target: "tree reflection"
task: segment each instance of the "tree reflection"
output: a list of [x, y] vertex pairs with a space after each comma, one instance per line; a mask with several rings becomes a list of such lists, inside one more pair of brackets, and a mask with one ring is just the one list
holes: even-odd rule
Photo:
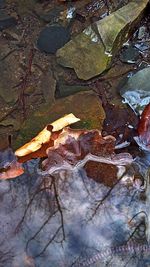
[[[31, 255], [38, 261], [43, 257], [49, 257], [53, 251], [53, 262], [57, 261], [57, 252], [55, 256], [55, 250], [61, 250], [64, 255], [64, 261], [56, 266], [94, 266], [95, 262], [100, 261], [104, 263], [104, 266], [111, 266], [118, 259], [124, 255], [124, 266], [129, 260], [129, 264], [133, 260], [132, 253], [135, 257], [138, 248], [141, 254], [144, 248], [138, 244], [147, 245], [146, 238], [146, 224], [147, 218], [146, 208], [144, 208], [144, 200], [142, 206], [136, 206], [139, 202], [141, 192], [136, 189], [133, 185], [133, 179], [125, 180], [125, 175], [128, 177], [126, 167], [115, 183], [109, 187], [88, 177], [83, 165], [81, 161], [76, 170], [74, 166], [68, 170], [59, 165], [55, 164], [54, 172], [50, 174], [50, 168], [47, 174], [45, 169], [42, 176], [38, 177], [32, 189], [30, 189], [29, 200], [24, 211], [23, 215], [16, 228], [16, 235], [20, 232], [27, 231], [27, 238], [25, 248], [27, 255]], [[32, 217], [34, 222], [37, 222], [34, 229], [32, 223]], [[140, 229], [143, 228], [143, 237]], [[41, 211], [43, 215], [41, 220]], [[132, 174], [133, 170], [128, 173]]]

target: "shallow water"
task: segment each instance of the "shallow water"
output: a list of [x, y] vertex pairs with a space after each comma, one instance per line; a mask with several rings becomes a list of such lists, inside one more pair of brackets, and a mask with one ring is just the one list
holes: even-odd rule
[[[0, 267], [80, 267], [84, 266], [99, 267], [133, 267], [150, 266], [150, 195], [149, 177], [150, 155], [148, 151], [144, 156], [137, 157], [134, 163], [138, 170], [135, 176], [140, 178], [134, 181], [133, 176], [134, 169], [128, 163], [126, 176], [121, 177], [110, 187], [98, 182], [91, 178], [87, 177], [82, 165], [85, 161], [77, 163], [78, 167], [72, 168], [65, 161], [64, 165], [54, 166], [44, 172], [39, 171], [39, 160], [32, 160], [25, 163], [25, 173], [16, 179], [0, 180]], [[123, 76], [132, 77], [135, 71], [145, 67], [149, 67], [149, 16], [140, 23], [146, 27], [144, 37], [139, 37], [139, 30], [136, 31], [129, 43], [134, 45], [139, 52], [139, 57], [134, 61], [129, 59], [124, 62], [114, 61], [109, 75], [96, 77], [87, 82], [77, 79], [76, 75], [68, 69], [64, 69], [57, 65], [53, 55], [46, 55], [37, 50], [30, 58], [30, 53], [37, 42], [40, 31], [48, 27], [39, 17], [48, 17], [47, 8], [44, 3], [41, 7], [42, 14], [31, 13], [23, 15], [17, 8], [16, 14], [21, 13], [21, 23], [15, 28], [1, 35], [2, 61], [1, 68], [4, 69], [6, 60], [7, 78], [9, 93], [12, 83], [19, 93], [21, 89], [18, 85], [23, 76], [27, 79], [28, 69], [33, 73], [27, 80], [24, 90], [29, 89], [22, 99], [15, 103], [11, 113], [5, 114], [5, 110], [9, 110], [4, 100], [0, 100], [2, 116], [0, 130], [0, 150], [8, 146], [8, 137], [12, 136], [12, 145], [22, 125], [22, 119], [20, 122], [20, 116], [24, 117], [24, 109], [30, 124], [30, 111], [38, 110], [38, 116], [31, 116], [31, 128], [23, 128], [21, 136], [21, 145], [31, 138], [48, 123], [53, 122], [53, 112], [59, 117], [74, 110], [68, 110], [69, 100], [65, 101], [64, 97], [49, 115], [46, 110], [40, 112], [40, 107], [53, 104], [57, 91], [64, 96], [74, 95], [74, 91], [92, 89], [100, 96], [112, 103], [116, 101], [117, 113], [113, 113], [117, 118], [117, 120], [110, 118], [112, 131], [106, 134], [113, 134], [130, 119], [121, 113], [125, 119], [121, 125], [117, 117], [121, 100], [118, 95], [122, 86], [117, 87]], [[117, 9], [129, 1], [117, 1], [93, 1], [88, 5], [80, 5], [79, 1], [72, 1], [66, 14], [57, 15], [57, 5], [51, 1], [49, 8], [54, 18], [51, 23], [55, 23], [59, 19], [68, 26], [74, 11], [74, 6], [77, 2], [77, 15], [71, 32], [76, 34], [82, 31], [93, 21], [105, 17], [112, 10]], [[144, 85], [148, 91], [139, 91], [134, 86], [134, 92], [127, 90], [126, 95], [132, 103], [126, 101], [134, 110], [140, 102], [143, 111], [144, 106], [149, 103], [149, 88], [146, 77]], [[0, 171], [14, 160], [14, 155], [7, 150], [0, 153]], [[83, 104], [84, 110], [80, 107], [80, 116], [85, 110], [86, 118], [91, 112], [90, 104], [94, 101], [92, 97], [90, 101]], [[21, 41], [13, 42], [17, 35], [22, 36]], [[7, 7], [14, 14], [15, 6], [11, 5]], [[13, 80], [9, 82], [8, 76], [13, 72]], [[144, 180], [143, 185], [139, 183], [142, 176]], [[122, 173], [123, 162], [118, 172]], [[64, 95], [64, 89], [69, 88], [66, 95]], [[2, 75], [2, 81], [6, 80], [5, 75]], [[135, 127], [132, 123], [128, 123], [131, 128]], [[83, 127], [89, 126], [87, 120]], [[14, 67], [9, 70], [7, 64]], [[97, 108], [94, 112], [96, 119], [97, 115]], [[126, 145], [130, 144], [125, 137]], [[120, 141], [117, 149], [121, 148]], [[76, 101], [80, 101], [80, 94]], [[21, 4], [25, 1], [16, 1]], [[8, 93], [8, 99], [12, 95]], [[17, 74], [14, 75], [14, 68]], [[124, 52], [124, 48], [119, 54]], [[22, 71], [19, 66], [23, 66]], [[123, 134], [119, 132], [119, 137]]]
[[150, 263], [150, 248], [148, 247], [149, 225], [149, 220], [148, 215], [149, 209], [148, 186], [142, 191], [137, 189], [134, 184], [125, 182], [122, 178], [111, 188], [103, 185], [87, 177], [85, 172], [81, 167], [77, 172], [60, 170], [52, 175], [39, 176], [37, 173], [38, 165], [38, 160], [33, 160], [25, 164], [26, 171], [22, 176], [12, 180], [0, 181], [0, 231], [2, 238], [0, 245], [0, 266], [13, 267], [28, 266], [46, 267], [97, 266], [148, 266]]

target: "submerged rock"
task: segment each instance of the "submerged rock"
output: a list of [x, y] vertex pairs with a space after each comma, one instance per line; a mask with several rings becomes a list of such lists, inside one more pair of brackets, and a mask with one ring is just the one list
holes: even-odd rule
[[22, 126], [22, 128], [14, 145], [16, 149], [17, 148], [35, 136], [41, 129], [45, 127], [45, 125], [67, 114], [72, 113], [77, 117], [81, 119], [81, 121], [75, 124], [74, 128], [101, 129], [102, 127], [103, 121], [105, 117], [104, 111], [97, 96], [91, 92], [81, 92], [71, 96], [61, 99], [56, 100], [54, 104], [50, 106], [49, 104], [44, 105], [39, 108], [39, 110], [34, 113]]
[[8, 15], [2, 10], [0, 10], [0, 30], [4, 30], [6, 28], [13, 26], [17, 25], [15, 24], [17, 23], [15, 18]]
[[67, 85], [60, 83], [57, 86], [55, 97], [56, 95], [56, 98], [60, 98], [75, 94], [81, 91], [81, 92], [90, 90], [91, 89], [87, 86], [73, 85], [69, 86], [71, 85]]
[[70, 38], [70, 34], [69, 30], [63, 27], [64, 26], [56, 25], [51, 25], [51, 26], [44, 28], [40, 33], [37, 43], [37, 45], [41, 52], [52, 53], [52, 54], [56, 53], [57, 50], [62, 47], [68, 42]]
[[140, 54], [138, 50], [134, 47], [133, 46], [129, 46], [129, 47], [124, 49], [124, 52], [123, 50], [120, 56], [120, 60], [125, 63], [131, 63], [131, 64], [136, 62], [138, 59]]
[[125, 99], [125, 103], [128, 103], [133, 110], [138, 113], [141, 113], [146, 105], [149, 103], [150, 103], [150, 86], [149, 88], [150, 80], [150, 67], [146, 68], [145, 68], [139, 71], [135, 74], [127, 79], [127, 80], [124, 84], [120, 89], [120, 93], [123, 98]]
[[115, 54], [121, 47], [123, 43], [127, 41], [131, 32], [137, 23], [141, 18], [142, 14], [148, 3], [148, 0], [141, 1], [137, 0], [131, 2], [125, 6], [108, 16], [86, 28], [83, 32], [75, 37], [68, 43], [62, 48], [57, 51], [57, 57], [58, 63], [66, 67], [73, 68], [80, 79], [87, 80], [101, 73], [105, 70], [109, 68], [112, 58]]
[[0, 0], [0, 9], [4, 8], [6, 4], [5, 1], [6, 0]]

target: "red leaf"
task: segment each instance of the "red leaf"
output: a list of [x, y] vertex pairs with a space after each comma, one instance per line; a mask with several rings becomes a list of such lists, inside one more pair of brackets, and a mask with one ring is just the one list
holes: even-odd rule
[[142, 142], [146, 147], [150, 146], [150, 104], [148, 104], [145, 108], [141, 116], [140, 123], [139, 121], [138, 129], [137, 129], [140, 140], [140, 142]]

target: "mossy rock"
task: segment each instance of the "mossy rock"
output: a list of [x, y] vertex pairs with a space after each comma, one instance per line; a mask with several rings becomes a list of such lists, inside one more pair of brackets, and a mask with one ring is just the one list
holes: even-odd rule
[[110, 58], [105, 54], [105, 50], [103, 45], [101, 42], [100, 44], [92, 41], [90, 36], [86, 35], [85, 33], [81, 33], [74, 38], [69, 42], [62, 48], [57, 51], [57, 62], [63, 66], [73, 68], [80, 79], [87, 80], [97, 75], [105, 70], [109, 64]]
[[34, 112], [25, 122], [22, 126], [21, 130], [15, 143], [14, 144], [14, 148], [17, 148], [25, 143], [38, 134], [38, 132], [42, 130], [46, 125], [67, 114], [72, 113], [77, 117], [81, 118], [81, 121], [73, 125], [74, 128], [101, 129], [105, 115], [104, 111], [97, 96], [91, 92], [86, 92], [82, 93], [78, 93], [72, 96], [61, 99], [56, 100], [52, 106], [46, 104], [40, 107], [38, 111]]
[[135, 0], [126, 5], [108, 16], [97, 22], [92, 24], [81, 33], [74, 37], [63, 47], [57, 51], [57, 59], [58, 63], [66, 67], [73, 68], [80, 79], [87, 80], [91, 78], [100, 74], [106, 70], [110, 68], [111, 64], [113, 58], [125, 42], [128, 40], [129, 36], [134, 29], [137, 24], [141, 19], [149, 0]]

